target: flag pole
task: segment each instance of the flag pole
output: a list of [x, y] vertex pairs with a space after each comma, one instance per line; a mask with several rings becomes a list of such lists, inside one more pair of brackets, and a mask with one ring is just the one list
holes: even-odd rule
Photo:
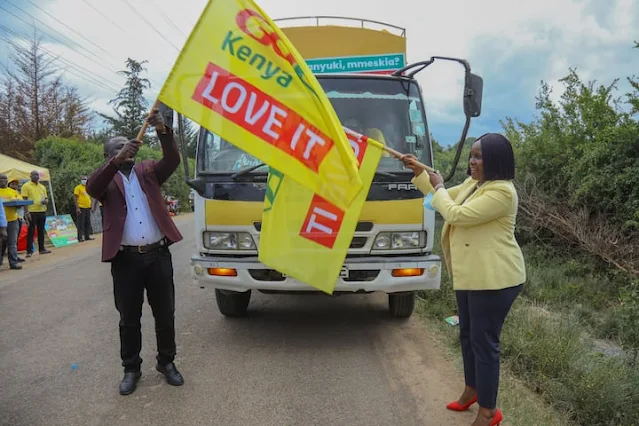
[[[136, 140], [140, 140], [141, 141], [148, 127], [148, 121], [145, 120], [142, 127], [139, 132], [136, 138]], [[149, 112], [147, 116], [147, 119], [151, 114], [159, 105], [159, 99], [156, 99]]]
[[[400, 159], [405, 155], [389, 147], [384, 145], [382, 149], [392, 155], [398, 159]], [[438, 173], [436, 170], [418, 161], [416, 161], [417, 165], [423, 168], [427, 171], [434, 173]]]

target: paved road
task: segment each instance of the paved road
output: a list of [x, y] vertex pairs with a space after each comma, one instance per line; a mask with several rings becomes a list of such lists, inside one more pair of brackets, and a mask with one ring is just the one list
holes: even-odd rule
[[99, 240], [57, 250], [51, 254], [30, 259], [23, 271], [0, 270], [0, 424], [13, 426], [134, 425], [305, 425], [470, 425], [475, 413], [456, 414], [445, 411], [444, 402], [456, 397], [463, 379], [441, 355], [416, 317], [404, 323], [391, 320], [387, 315], [384, 296], [319, 297], [256, 295], [251, 302], [251, 317], [242, 319], [226, 319], [219, 314], [212, 291], [192, 284], [188, 272], [188, 261], [194, 242], [191, 214], [176, 219], [186, 239], [173, 247], [177, 296], [178, 365], [187, 383], [180, 389], [167, 385], [153, 368], [155, 344], [151, 312], [146, 304], [143, 315], [143, 376], [135, 393], [123, 398], [116, 390], [122, 375], [119, 363], [118, 316], [113, 303], [109, 266], [99, 262]]

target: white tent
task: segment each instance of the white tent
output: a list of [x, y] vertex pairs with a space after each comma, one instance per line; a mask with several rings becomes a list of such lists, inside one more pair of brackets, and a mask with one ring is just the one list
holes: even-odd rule
[[41, 182], [47, 182], [51, 198], [54, 215], [57, 215], [57, 213], [53, 191], [52, 190], [50, 173], [48, 169], [46, 168], [35, 165], [10, 157], [6, 155], [0, 154], [0, 174], [6, 174], [10, 181], [17, 179], [21, 181], [25, 181], [30, 180], [30, 173], [35, 170], [39, 173]]

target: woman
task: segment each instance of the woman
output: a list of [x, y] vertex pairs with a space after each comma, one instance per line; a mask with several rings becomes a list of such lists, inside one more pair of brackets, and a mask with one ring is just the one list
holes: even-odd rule
[[523, 255], [514, 235], [515, 222], [518, 205], [518, 198], [513, 182], [515, 174], [514, 155], [510, 141], [500, 134], [491, 133], [482, 136], [471, 147], [468, 172], [470, 177], [458, 186], [446, 189], [440, 174], [427, 172], [419, 165], [414, 157], [407, 155], [402, 158], [403, 164], [414, 171], [413, 183], [425, 194], [434, 192], [431, 203], [445, 220], [441, 242], [445, 263], [452, 278], [457, 300], [462, 354], [466, 387], [458, 400], [449, 404], [446, 408], [456, 411], [467, 411], [475, 402], [479, 402], [479, 412], [472, 426], [498, 426], [504, 417], [496, 407], [499, 379], [500, 357], [499, 340], [503, 323], [526, 278]]

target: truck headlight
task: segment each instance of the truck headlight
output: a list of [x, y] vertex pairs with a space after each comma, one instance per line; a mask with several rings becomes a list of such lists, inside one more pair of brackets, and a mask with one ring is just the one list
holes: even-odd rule
[[215, 250], [255, 250], [256, 248], [253, 238], [249, 233], [243, 232], [212, 232], [208, 231], [203, 233], [203, 244], [205, 248]]
[[403, 249], [424, 248], [426, 239], [425, 236], [425, 232], [421, 231], [416, 231], [412, 232], [382, 232], [378, 234], [373, 244], [372, 250], [384, 250]]

